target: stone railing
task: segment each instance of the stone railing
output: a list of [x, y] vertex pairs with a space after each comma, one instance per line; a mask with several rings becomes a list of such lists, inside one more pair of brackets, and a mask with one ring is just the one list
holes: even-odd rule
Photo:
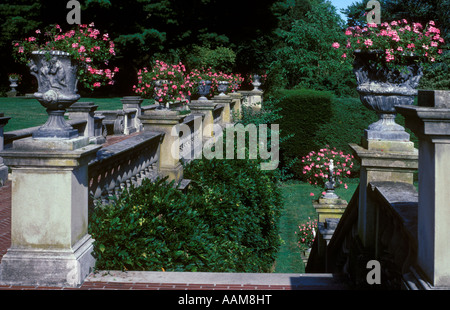
[[[415, 133], [419, 140], [418, 152], [404, 141], [370, 141], [361, 147], [352, 144], [353, 150], [361, 163], [360, 184], [337, 226], [325, 249], [321, 251], [317, 241], [308, 262], [307, 272], [332, 272], [346, 275], [355, 288], [419, 289], [450, 289], [450, 249], [447, 244], [450, 236], [448, 204], [450, 200], [450, 191], [445, 187], [450, 181], [450, 126], [450, 91], [419, 91], [418, 106], [396, 106], [397, 111], [405, 117], [407, 127]], [[418, 166], [418, 192], [414, 184], [414, 173]], [[378, 264], [372, 274], [368, 272]], [[377, 143], [383, 143], [380, 150]]]
[[91, 208], [95, 200], [100, 200], [104, 203], [108, 201], [109, 197], [117, 195], [124, 189], [132, 186], [139, 186], [144, 178], [155, 180], [159, 173], [158, 168], [160, 144], [165, 135], [161, 133], [151, 132], [144, 132], [140, 134], [98, 150], [96, 159], [89, 163], [89, 191], [91, 199], [90, 204]]
[[356, 191], [343, 216], [340, 220], [326, 249], [322, 256], [315, 253], [311, 255], [311, 263], [308, 263], [308, 272], [328, 272], [345, 275], [354, 288], [369, 288], [366, 278], [367, 272], [367, 262], [371, 260], [377, 260], [381, 266], [380, 276], [382, 280], [381, 284], [383, 288], [392, 289], [400, 289], [405, 287], [405, 276], [416, 263], [417, 247], [417, 213], [418, 195], [413, 185], [399, 182], [374, 182], [369, 184], [368, 198], [375, 207], [375, 239], [374, 246], [370, 248], [364, 248], [358, 236], [358, 220], [359, 190]]
[[202, 130], [201, 126], [203, 117], [200, 115], [189, 114], [184, 120], [183, 123], [190, 130], [186, 133], [182, 132], [182, 136], [180, 138], [180, 155], [182, 163], [188, 163], [198, 157], [202, 151], [202, 134]]

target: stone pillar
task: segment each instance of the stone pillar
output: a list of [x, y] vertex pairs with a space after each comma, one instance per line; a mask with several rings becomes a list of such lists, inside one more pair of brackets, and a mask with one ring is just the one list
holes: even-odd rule
[[340, 219], [345, 211], [348, 204], [345, 200], [341, 199], [339, 198], [320, 198], [316, 201], [313, 202], [313, 206], [318, 214], [318, 222], [324, 223], [326, 219]]
[[131, 109], [136, 111], [135, 117], [133, 118], [134, 122], [133, 126], [135, 130], [131, 129], [130, 131], [130, 126], [127, 126], [128, 115], [125, 115], [125, 123], [124, 128], [125, 134], [129, 134], [133, 132], [138, 131], [139, 132], [143, 130], [143, 126], [140, 122], [138, 117], [142, 114], [142, 110], [141, 105], [144, 99], [139, 96], [126, 96], [121, 99], [121, 101], [123, 105], [123, 110], [125, 111]]
[[101, 135], [103, 134], [98, 134], [98, 130], [96, 130], [95, 117], [96, 119], [95, 112], [99, 106], [94, 104], [94, 102], [76, 102], [70, 106], [67, 110], [69, 114], [69, 119], [74, 120], [86, 120], [86, 126], [82, 135], [85, 137], [89, 137], [89, 142], [93, 144], [102, 144], [107, 140]]
[[222, 123], [225, 124], [231, 123], [232, 121], [231, 107], [232, 99], [230, 96], [224, 95], [219, 95], [212, 98], [212, 101], [223, 106], [224, 107], [222, 113]]
[[448, 188], [450, 181], [450, 91], [419, 91], [419, 106], [408, 106], [396, 107], [398, 112], [406, 118], [406, 126], [412, 130], [419, 138], [419, 188], [418, 223], [418, 246], [417, 261], [420, 267], [432, 285], [439, 287], [450, 287], [450, 266], [449, 262], [450, 254], [449, 242], [450, 238], [450, 192]]
[[121, 101], [123, 105], [123, 110], [130, 109], [136, 109], [137, 111], [137, 115], [141, 115], [141, 105], [144, 99], [139, 96], [126, 96], [122, 98]]
[[[0, 113], [0, 151], [3, 151], [4, 147], [4, 127], [8, 122], [11, 118], [9, 117], [4, 117], [4, 113]], [[5, 166], [4, 161], [2, 157], [0, 157], [0, 186], [4, 185], [8, 179], [8, 168], [9, 167]]]
[[232, 103], [231, 107], [233, 117], [233, 121], [236, 121], [241, 119], [242, 117], [242, 107], [241, 109], [242, 99], [243, 97], [241, 93], [236, 93], [238, 92], [234, 93], [230, 93], [228, 94], [232, 99]]
[[204, 138], [209, 138], [214, 137], [214, 116], [213, 112], [218, 104], [210, 100], [206, 101], [200, 100], [193, 100], [189, 105], [190, 110], [194, 113], [199, 114], [204, 114], [202, 130]]
[[180, 115], [180, 111], [176, 111], [165, 109], [160, 110], [156, 109], [147, 112], [139, 117], [145, 131], [152, 131], [161, 132], [165, 134], [163, 141], [160, 148], [159, 169], [160, 173], [164, 176], [168, 176], [168, 180], [169, 182], [173, 180], [177, 183], [183, 178], [183, 167], [181, 161], [181, 157], [179, 144], [180, 140], [179, 137], [172, 136], [172, 132], [179, 132], [173, 128], [182, 124], [184, 119], [187, 115]]
[[88, 233], [88, 163], [95, 158], [97, 150], [102, 147], [88, 144], [88, 136], [71, 139], [41, 139], [29, 138], [13, 141], [13, 147], [0, 153], [12, 171], [12, 192], [11, 245], [1, 262], [1, 284], [21, 285], [64, 286], [75, 287], [81, 285], [96, 263], [92, 255], [93, 240]]
[[368, 198], [368, 186], [369, 182], [382, 181], [400, 182], [413, 184], [414, 178], [414, 174], [418, 167], [418, 153], [412, 142], [406, 141], [370, 140], [363, 138], [363, 147], [352, 143], [350, 145], [361, 165], [360, 174], [359, 206], [358, 215], [358, 234], [363, 246], [369, 249], [375, 248], [376, 220], [376, 207]]

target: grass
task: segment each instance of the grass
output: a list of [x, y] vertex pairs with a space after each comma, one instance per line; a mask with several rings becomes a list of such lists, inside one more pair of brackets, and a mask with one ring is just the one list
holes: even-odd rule
[[[39, 126], [45, 123], [48, 117], [45, 109], [36, 99], [20, 97], [9, 98], [7, 97], [0, 97], [0, 112], [4, 113], [4, 117], [12, 117], [4, 128], [5, 132], [37, 126]], [[93, 102], [99, 106], [97, 110], [99, 111], [104, 110], [114, 110], [122, 108], [121, 98], [116, 97], [114, 98], [82, 98], [77, 102]], [[149, 104], [148, 102], [144, 101], [143, 105]]]
[[[310, 185], [309, 183], [298, 182], [296, 183], [286, 183], [282, 185], [282, 191], [284, 202], [284, 209], [280, 219], [280, 233], [283, 243], [279, 250], [275, 268], [275, 273], [305, 273], [305, 268], [300, 255], [300, 252], [297, 246], [297, 240], [294, 233], [302, 222], [306, 222], [309, 218], [313, 219], [317, 218], [317, 214], [311, 202], [320, 194], [321, 190]], [[335, 192], [342, 198], [349, 202], [360, 180], [354, 179], [347, 183], [349, 189], [339, 188]], [[315, 193], [314, 197], [310, 196], [311, 192]]]

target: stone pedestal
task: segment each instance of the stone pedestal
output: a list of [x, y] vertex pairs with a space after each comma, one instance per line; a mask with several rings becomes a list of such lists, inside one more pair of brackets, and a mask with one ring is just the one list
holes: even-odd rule
[[449, 262], [450, 252], [449, 242], [450, 236], [450, 192], [448, 188], [450, 181], [450, 91], [419, 91], [419, 106], [408, 106], [396, 107], [398, 112], [405, 117], [407, 127], [411, 129], [419, 138], [419, 188], [418, 223], [418, 245], [417, 262], [431, 284], [437, 287], [450, 287], [450, 266]]
[[193, 100], [189, 105], [191, 112], [197, 114], [204, 114], [202, 130], [202, 134], [204, 138], [209, 138], [214, 137], [214, 111], [218, 104], [210, 100], [207, 101], [203, 100]]
[[218, 104], [220, 104], [224, 107], [222, 113], [222, 123], [225, 124], [231, 123], [232, 121], [231, 107], [232, 99], [230, 96], [224, 95], [219, 95], [212, 98], [212, 101]]
[[382, 181], [400, 182], [413, 184], [414, 178], [414, 174], [417, 170], [418, 166], [418, 152], [413, 143], [408, 141], [367, 140], [363, 138], [362, 145], [350, 144], [350, 146], [361, 163], [358, 220], [358, 234], [363, 245], [368, 248], [374, 248], [375, 244], [375, 223], [376, 209], [372, 202], [368, 200], [367, 189], [369, 182]]
[[231, 111], [233, 119], [233, 121], [236, 121], [241, 119], [242, 117], [242, 109], [241, 107], [243, 95], [239, 93], [229, 93], [228, 96], [232, 97]]
[[95, 102], [78, 102], [71, 105], [67, 110], [69, 114], [69, 119], [74, 120], [86, 120], [86, 125], [82, 134], [85, 137], [89, 137], [90, 143], [95, 144], [102, 144], [107, 140], [102, 136], [101, 131], [97, 130], [95, 111], [97, 110], [98, 106], [93, 103]]
[[12, 171], [12, 190], [11, 245], [1, 262], [1, 283], [15, 285], [66, 286], [73, 287], [80, 286], [96, 264], [92, 255], [93, 240], [88, 233], [88, 164], [95, 156], [100, 146], [88, 145], [88, 136], [74, 139], [40, 139], [28, 138], [15, 141], [12, 148], [0, 153]]
[[326, 219], [340, 219], [346, 208], [348, 204], [345, 200], [338, 198], [331, 199], [323, 198], [319, 198], [318, 200], [313, 202], [313, 206], [318, 214], [318, 222], [325, 222]]
[[139, 118], [144, 127], [144, 131], [152, 131], [161, 132], [165, 134], [163, 141], [160, 147], [159, 170], [163, 176], [168, 176], [168, 180], [169, 182], [173, 180], [177, 183], [183, 178], [183, 167], [181, 162], [180, 147], [180, 140], [178, 136], [173, 136], [172, 133], [179, 132], [179, 127], [187, 115], [180, 115], [180, 111], [165, 110], [165, 109], [160, 110], [147, 111], [143, 116], [142, 114]]

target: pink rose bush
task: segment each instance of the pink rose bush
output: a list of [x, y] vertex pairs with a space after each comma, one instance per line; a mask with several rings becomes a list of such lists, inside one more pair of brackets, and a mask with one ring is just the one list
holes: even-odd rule
[[36, 30], [33, 35], [20, 41], [13, 42], [14, 58], [21, 63], [28, 63], [32, 52], [41, 50], [48, 51], [61, 51], [68, 52], [79, 65], [78, 72], [79, 82], [88, 89], [92, 90], [101, 86], [114, 84], [113, 78], [119, 70], [117, 67], [111, 67], [109, 63], [110, 59], [116, 55], [114, 42], [109, 37], [107, 33], [102, 34], [98, 29], [96, 29], [94, 23], [77, 25], [75, 29], [63, 32], [62, 28], [58, 25], [51, 26], [48, 30]]
[[329, 176], [331, 159], [333, 161], [335, 182], [337, 187], [343, 184], [346, 189], [348, 184], [343, 183], [343, 180], [350, 177], [355, 173], [353, 160], [354, 156], [350, 154], [346, 154], [342, 151], [327, 146], [317, 151], [312, 151], [307, 155], [302, 158], [302, 173], [306, 181], [313, 186], [324, 188]]
[[302, 251], [311, 248], [314, 242], [317, 232], [318, 223], [317, 219], [313, 220], [309, 219], [306, 223], [301, 223], [298, 227], [298, 231], [295, 231], [295, 235], [297, 236], [298, 246]]
[[[168, 64], [157, 59], [152, 68], [145, 67], [139, 70], [137, 74], [138, 80], [138, 84], [133, 86], [133, 91], [137, 94], [144, 98], [155, 98], [159, 103], [176, 102], [186, 102], [190, 92], [187, 88], [185, 78], [186, 72], [186, 68], [181, 62], [177, 64]], [[157, 80], [162, 84], [155, 88]]]
[[404, 64], [404, 57], [413, 55], [420, 57], [422, 62], [426, 64], [432, 63], [438, 61], [442, 53], [442, 47], [445, 42], [441, 35], [440, 31], [433, 21], [428, 22], [425, 26], [420, 23], [410, 23], [405, 19], [397, 21], [393, 21], [389, 23], [385, 22], [379, 25], [375, 24], [369, 24], [364, 27], [357, 26], [347, 28], [345, 32], [347, 39], [344, 44], [337, 42], [332, 43], [332, 47], [342, 51], [342, 57], [345, 58], [353, 52], [357, 50], [364, 51], [378, 51], [378, 55], [379, 61], [393, 67]]

